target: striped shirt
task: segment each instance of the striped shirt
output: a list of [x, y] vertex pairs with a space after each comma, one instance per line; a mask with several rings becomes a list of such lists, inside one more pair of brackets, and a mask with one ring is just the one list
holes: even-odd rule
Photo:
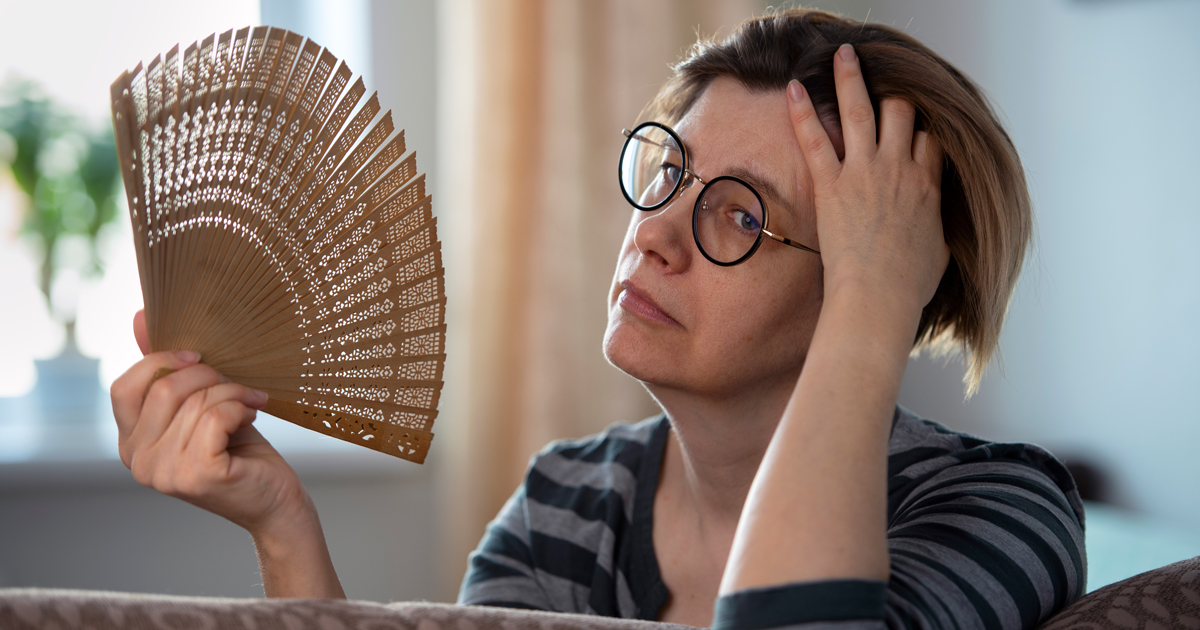
[[[1033, 628], [1085, 592], [1086, 563], [1081, 499], [1066, 468], [1045, 450], [1032, 445], [995, 443], [952, 431], [897, 407], [888, 448], [888, 535], [891, 569], [889, 581], [829, 580], [742, 591], [718, 598], [713, 625], [728, 628], [813, 628], [834, 622], [847, 628]], [[621, 423], [594, 437], [553, 443], [534, 457], [525, 481], [490, 524], [477, 550], [471, 554], [459, 602], [655, 620], [670, 595], [660, 576], [652, 539], [653, 501], [670, 425], [664, 415], [631, 425]]]

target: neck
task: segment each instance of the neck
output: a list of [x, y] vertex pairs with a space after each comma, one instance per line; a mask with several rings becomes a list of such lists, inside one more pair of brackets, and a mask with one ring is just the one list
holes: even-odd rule
[[702, 520], [736, 525], [756, 473], [794, 388], [798, 375], [793, 375], [744, 394], [717, 398], [647, 386], [670, 418], [673, 430], [664, 457], [661, 485]]

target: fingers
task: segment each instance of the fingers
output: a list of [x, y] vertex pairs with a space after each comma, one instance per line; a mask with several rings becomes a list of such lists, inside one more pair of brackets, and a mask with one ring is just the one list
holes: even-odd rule
[[916, 109], [912, 104], [902, 98], [887, 98], [882, 101], [880, 107], [880, 127], [879, 152], [890, 159], [902, 162], [906, 162], [913, 157], [914, 144], [914, 129], [916, 114]]
[[[138, 414], [121, 441], [120, 450], [124, 461], [127, 455], [132, 459], [133, 452], [158, 441], [187, 403], [193, 406], [186, 411], [196, 412], [195, 402], [190, 400], [192, 395], [227, 380], [210, 367], [202, 364], [195, 364], [158, 379], [151, 384]], [[121, 423], [130, 423], [126, 417]]]
[[[189, 396], [171, 422], [162, 439], [178, 444], [180, 449], [187, 448], [195, 433], [205, 430], [206, 425], [216, 422], [221, 428], [226, 425], [222, 418], [209, 417], [215, 409], [228, 407], [237, 411], [240, 418], [243, 411], [249, 410], [248, 421], [255, 417], [255, 411], [265, 405], [267, 398], [265, 393], [234, 383], [225, 382], [193, 393]], [[235, 424], [227, 432], [231, 433], [239, 427]]]
[[[240, 408], [245, 407], [251, 409], [250, 418], [254, 418], [254, 411], [264, 406], [268, 399], [265, 393], [231, 382], [218, 375], [222, 383], [198, 389], [189, 395], [172, 418], [168, 418], [167, 425], [163, 430], [163, 439], [173, 440], [184, 447], [198, 427], [206, 422], [205, 415], [210, 413], [213, 408], [229, 403], [234, 403]], [[142, 437], [153, 437], [156, 426], [149, 423]], [[149, 422], [148, 414], [144, 411], [144, 422]], [[210, 379], [197, 380], [198, 384], [208, 382]], [[230, 432], [237, 429], [233, 426]]]
[[[225, 382], [193, 391], [183, 403], [166, 411], [150, 408], [154, 401], [148, 401], [146, 411], [131, 437], [122, 443], [122, 455], [140, 483], [162, 490], [157, 484], [164, 470], [173, 469], [179, 462], [190, 462], [191, 468], [201, 468], [225, 451], [231, 434], [254, 420], [257, 410], [266, 403], [267, 395], [238, 384]], [[171, 389], [173, 393], [207, 381], [203, 370], [217, 374], [206, 366], [196, 366], [163, 379], [163, 389]], [[171, 382], [168, 378], [184, 383]]]
[[[244, 398], [232, 398], [218, 403], [208, 408], [197, 425], [189, 446], [196, 449], [196, 455], [208, 457], [217, 457], [226, 451], [230, 445], [231, 438], [238, 430], [251, 424], [258, 413], [251, 403], [262, 404], [259, 400], [248, 401]], [[253, 390], [246, 390], [252, 397], [256, 397]]]
[[265, 445], [270, 446], [266, 439], [261, 435], [253, 425], [248, 425], [242, 427], [229, 436], [229, 441], [227, 447], [230, 450], [248, 446], [258, 446]]
[[149, 388], [155, 380], [155, 374], [162, 370], [179, 370], [197, 363], [200, 358], [197, 353], [190, 351], [160, 352], [148, 355], [133, 366], [113, 382], [110, 390], [114, 414], [122, 437], [126, 436], [136, 424], [139, 417]]
[[912, 144], [912, 159], [923, 167], [930, 173], [932, 182], [940, 187], [942, 172], [944, 164], [944, 155], [939, 142], [926, 131], [915, 132]]
[[842, 132], [845, 142], [845, 154], [849, 160], [853, 156], [873, 156], [876, 150], [876, 129], [874, 113], [868, 92], [864, 82], [858, 57], [850, 44], [843, 44], [835, 54], [834, 65], [834, 75]]
[[836, 179], [841, 167], [836, 151], [818, 117], [808, 93], [798, 81], [792, 80], [787, 89], [787, 102], [789, 115], [793, 129], [815, 185], [820, 186], [826, 185]]

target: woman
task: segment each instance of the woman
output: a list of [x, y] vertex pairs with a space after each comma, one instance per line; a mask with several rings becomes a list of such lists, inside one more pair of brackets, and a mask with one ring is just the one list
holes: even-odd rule
[[[700, 625], [759, 628], [842, 622], [858, 626], [1034, 627], [1084, 591], [1084, 558], [1080, 499], [1064, 467], [1036, 446], [988, 443], [916, 418], [895, 405], [906, 359], [914, 347], [959, 344], [969, 356], [972, 389], [993, 352], [1030, 233], [1029, 201], [1014, 149], [973, 84], [930, 51], [902, 33], [813, 11], [791, 10], [748, 21], [723, 42], [698, 45], [650, 106], [653, 123], [628, 130], [618, 178], [634, 210], [614, 277], [604, 349], [609, 361], [644, 383], [666, 414], [635, 425], [617, 425], [598, 437], [548, 446], [472, 555], [459, 601], [667, 620]], [[134, 366], [112, 387], [123, 459], [140, 482], [224, 515], [253, 533], [268, 596], [344, 596], [327, 554], [317, 515], [296, 475], [248, 425], [266, 397], [223, 379], [188, 353], [155, 353]], [[178, 370], [150, 385], [156, 370]]]

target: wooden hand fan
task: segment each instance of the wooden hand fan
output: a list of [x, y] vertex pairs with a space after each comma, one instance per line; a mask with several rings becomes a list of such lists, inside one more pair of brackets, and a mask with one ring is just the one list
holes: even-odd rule
[[312, 430], [417, 462], [424, 461], [432, 436], [444, 364], [444, 282], [435, 222], [413, 154], [405, 158], [403, 131], [395, 134], [390, 111], [381, 116], [376, 94], [358, 107], [365, 92], [363, 81], [318, 44], [286, 30], [258, 26], [210, 36], [179, 53], [179, 46], [123, 75], [111, 86], [113, 118], [135, 240], [151, 350], [197, 350], [204, 362], [234, 381], [269, 393], [266, 412]]

